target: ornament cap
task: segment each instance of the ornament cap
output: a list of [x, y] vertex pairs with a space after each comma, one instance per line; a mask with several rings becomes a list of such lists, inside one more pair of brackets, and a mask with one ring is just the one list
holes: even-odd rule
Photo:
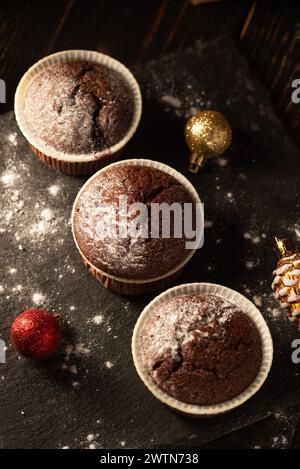
[[63, 322], [63, 318], [62, 314], [55, 312], [54, 311], [53, 316], [58, 323], [61, 324]]
[[193, 152], [190, 156], [190, 158], [189, 171], [193, 173], [198, 173], [199, 168], [203, 166], [205, 162], [205, 155], [199, 152]]

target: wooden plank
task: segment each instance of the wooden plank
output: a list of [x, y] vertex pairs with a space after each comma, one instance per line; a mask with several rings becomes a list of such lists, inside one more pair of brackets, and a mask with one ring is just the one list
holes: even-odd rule
[[234, 37], [238, 37], [252, 2], [252, 0], [246, 0], [242, 2], [230, 1], [196, 6], [187, 1], [168, 2], [155, 33], [153, 34], [151, 43], [147, 43], [147, 47], [143, 52], [143, 59], [152, 59], [158, 55], [162, 55], [165, 53], [178, 51], [190, 46], [197, 40], [204, 42], [223, 35], [229, 34]]
[[247, 18], [241, 33], [240, 40], [243, 48], [257, 72], [271, 91], [276, 106], [290, 128], [296, 140], [300, 143], [300, 105], [292, 103], [291, 99], [292, 89], [292, 81], [296, 78], [300, 78], [300, 42], [295, 39], [298, 30], [300, 19], [300, 4], [291, 0], [286, 0], [285, 2], [279, 1], [272, 2], [272, 9], [269, 1], [254, 1]]
[[14, 92], [19, 80], [28, 67], [48, 52], [51, 38], [58, 27], [63, 27], [64, 20], [70, 6], [69, 0], [55, 0], [48, 3], [36, 0], [29, 1], [23, 0], [4, 0], [1, 2], [0, 15], [0, 78], [6, 82], [7, 88], [7, 103], [1, 105], [1, 112], [4, 112], [12, 108]]
[[130, 66], [153, 59], [166, 53], [179, 50], [191, 45], [197, 40], [206, 41], [217, 35], [228, 33], [237, 38], [252, 1], [239, 2], [234, 0], [206, 5], [195, 6], [188, 0], [154, 0], [150, 2], [113, 0], [72, 0], [53, 0], [49, 4], [36, 0], [2, 0], [0, 7], [0, 78], [6, 80], [8, 92], [7, 104], [1, 106], [0, 113], [12, 108], [14, 91], [20, 78], [27, 68], [40, 58], [54, 51], [72, 48], [84, 48], [98, 50], [112, 55]]

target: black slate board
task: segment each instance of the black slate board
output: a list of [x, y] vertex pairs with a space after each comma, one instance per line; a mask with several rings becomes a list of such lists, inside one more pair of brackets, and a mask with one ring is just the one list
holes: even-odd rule
[[226, 435], [205, 444], [200, 447], [202, 449], [252, 449], [284, 449], [297, 448], [297, 437], [298, 433], [297, 429], [299, 417], [299, 408], [293, 407], [282, 411], [276, 412], [270, 416], [251, 425], [232, 433]]
[[[0, 364], [0, 447], [53, 448], [123, 447], [139, 447], [196, 446], [247, 425], [300, 402], [298, 367], [291, 362], [291, 341], [300, 334], [278, 309], [269, 289], [276, 257], [272, 247], [274, 234], [282, 232], [295, 240], [299, 231], [298, 157], [299, 151], [274, 113], [268, 94], [231, 41], [225, 39], [205, 46], [198, 45], [182, 54], [149, 64], [135, 72], [143, 91], [144, 105], [143, 120], [137, 134], [127, 148], [124, 157], [147, 157], [170, 164], [185, 174], [197, 188], [205, 204], [207, 227], [204, 247], [196, 254], [178, 282], [205, 281], [220, 283], [242, 292], [258, 304], [271, 329], [275, 348], [274, 364], [268, 381], [257, 395], [239, 409], [220, 418], [196, 421], [175, 414], [156, 401], [143, 386], [136, 374], [131, 360], [130, 341], [135, 322], [142, 309], [152, 297], [126, 298], [105, 290], [86, 271], [73, 244], [70, 227], [70, 213], [73, 201], [84, 180], [55, 173], [40, 162], [31, 152], [17, 129], [13, 113], [1, 116], [0, 179], [1, 315], [0, 334], [8, 346], [6, 364]], [[64, 347], [57, 357], [45, 363], [37, 363], [19, 358], [9, 343], [9, 329], [16, 315], [34, 304], [62, 313], [66, 321]], [[188, 152], [184, 143], [183, 130], [185, 121], [192, 113], [205, 108], [215, 108], [225, 113], [233, 127], [233, 144], [226, 157], [207, 165], [200, 175], [188, 174]]]

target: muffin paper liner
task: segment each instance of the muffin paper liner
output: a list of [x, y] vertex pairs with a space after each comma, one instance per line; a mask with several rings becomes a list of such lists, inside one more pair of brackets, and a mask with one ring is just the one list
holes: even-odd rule
[[[271, 335], [268, 327], [262, 315], [253, 303], [241, 294], [224, 286], [208, 283], [192, 283], [178, 286], [169, 289], [158, 296], [145, 307], [138, 320], [135, 326], [132, 339], [132, 351], [134, 364], [138, 374], [143, 382], [153, 395], [163, 403], [178, 412], [195, 418], [216, 416], [229, 411], [241, 405], [256, 393], [260, 389], [267, 377], [272, 364], [273, 354], [273, 345]], [[232, 302], [240, 308], [246, 314], [250, 317], [255, 324], [260, 334], [262, 342], [262, 361], [260, 369], [256, 378], [250, 386], [238, 396], [226, 402], [214, 405], [204, 406], [188, 404], [180, 401], [168, 395], [158, 387], [149, 374], [143, 363], [140, 351], [140, 345], [139, 340], [145, 321], [151, 313], [157, 309], [161, 304], [177, 296], [193, 293], [204, 293], [217, 295]]]
[[112, 275], [105, 272], [92, 264], [81, 251], [75, 236], [73, 223], [76, 204], [82, 192], [90, 182], [102, 172], [113, 168], [117, 166], [133, 165], [140, 166], [146, 166], [159, 169], [172, 176], [185, 187], [191, 196], [195, 203], [201, 203], [199, 196], [193, 185], [181, 174], [174, 169], [162, 163], [146, 159], [129, 159], [114, 163], [100, 170], [90, 178], [86, 182], [80, 190], [76, 197], [73, 207], [71, 218], [72, 222], [72, 230], [74, 241], [83, 261], [87, 268], [97, 280], [101, 282], [105, 287], [118, 293], [129, 295], [134, 295], [145, 294], [157, 291], [162, 290], [168, 286], [179, 276], [185, 265], [192, 257], [197, 249], [191, 249], [187, 256], [176, 266], [171, 270], [160, 276], [149, 279], [128, 279]]
[[[56, 53], [48, 56], [42, 59], [32, 66], [23, 76], [17, 88], [15, 95], [15, 114], [18, 125], [22, 133], [29, 143], [35, 154], [45, 163], [52, 168], [71, 175], [82, 175], [91, 174], [106, 165], [114, 161], [120, 154], [124, 147], [132, 137], [136, 130], [140, 121], [142, 109], [142, 99], [140, 89], [136, 80], [130, 71], [122, 64], [111, 57], [95, 51], [81, 50], [69, 50]], [[132, 91], [134, 102], [134, 113], [131, 125], [126, 134], [118, 143], [100, 152], [88, 154], [67, 154], [56, 150], [40, 141], [33, 133], [24, 115], [24, 103], [28, 87], [34, 78], [44, 70], [57, 63], [78, 60], [89, 61], [103, 65], [115, 71], [122, 76]]]

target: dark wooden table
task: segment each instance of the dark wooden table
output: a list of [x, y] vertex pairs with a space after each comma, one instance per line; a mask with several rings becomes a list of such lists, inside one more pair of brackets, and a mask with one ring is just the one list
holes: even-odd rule
[[[0, 104], [0, 113], [12, 109], [15, 87], [23, 72], [39, 58], [54, 51], [70, 48], [90, 48], [109, 53], [132, 67], [136, 67], [137, 76], [143, 81], [149, 67], [142, 65], [149, 60], [157, 60], [170, 52], [179, 52], [196, 41], [210, 41], [219, 35], [228, 34], [238, 42], [266, 83], [272, 86], [272, 95], [275, 101], [274, 116], [278, 106], [289, 120], [299, 110], [288, 105], [287, 91], [285, 101], [278, 97], [280, 90], [289, 90], [287, 81], [292, 74], [297, 62], [290, 50], [296, 51], [298, 46], [293, 42], [286, 57], [287, 43], [291, 40], [299, 9], [293, 2], [285, 2], [285, 8], [280, 1], [273, 10], [273, 21], [265, 21], [265, 14], [271, 2], [229, 1], [195, 7], [188, 1], [163, 1], [141, 2], [137, 0], [125, 3], [121, 1], [54, 1], [49, 3], [34, 1], [2, 1], [0, 8], [0, 50], [1, 54], [0, 77], [7, 83], [7, 104]], [[279, 410], [268, 417], [266, 413], [261, 415], [261, 421], [205, 445], [210, 448], [227, 447], [241, 448], [246, 447], [300, 447], [300, 432], [298, 428], [299, 410], [297, 405]], [[166, 114], [165, 121], [181, 135], [188, 108], [184, 111], [180, 109], [160, 110]], [[150, 137], [151, 128], [147, 124], [147, 118], [153, 111], [158, 112], [157, 96], [144, 84], [143, 89], [146, 100], [144, 136]], [[252, 155], [246, 147], [253, 149], [262, 144], [262, 140], [257, 142], [251, 132], [239, 135], [236, 151], [240, 149], [247, 159]], [[221, 92], [215, 94], [210, 90], [212, 99], [204, 98], [199, 108], [207, 106], [209, 101], [220, 109], [230, 114], [231, 109]], [[177, 163], [168, 154], [168, 139], [158, 148], [156, 144], [147, 147], [147, 156], [159, 159], [161, 148], [167, 155], [163, 159], [177, 167]], [[269, 256], [266, 267], [263, 271], [262, 288], [263, 294], [267, 295], [270, 278], [266, 277], [275, 258], [268, 249], [260, 252]], [[144, 155], [144, 140], [139, 136], [131, 147], [132, 153]], [[18, 302], [11, 303], [8, 298], [5, 303], [9, 309], [9, 318], [13, 317], [17, 308], [26, 305]], [[235, 272], [231, 272], [232, 279], [225, 283], [243, 290], [243, 281], [235, 282]], [[218, 276], [207, 271], [204, 280], [218, 281]], [[233, 166], [229, 166], [228, 181], [230, 180], [230, 171], [240, 167], [238, 160], [234, 160]], [[291, 212], [286, 215], [290, 225], [296, 214]], [[208, 170], [208, 175], [219, 177], [215, 168]], [[217, 47], [222, 54], [222, 40], [210, 46]], [[179, 154], [186, 151], [179, 138]], [[270, 66], [266, 72], [266, 58], [269, 59]], [[30, 290], [30, 275], [25, 279]], [[179, 88], [177, 92], [181, 100], [183, 91]], [[215, 72], [223, 79], [222, 69]], [[176, 83], [176, 70], [172, 70], [172, 75]], [[53, 177], [46, 168], [47, 179]], [[288, 67], [281, 66], [284, 61], [288, 61]], [[185, 164], [178, 162], [183, 171]], [[192, 106], [192, 96], [187, 98]], [[229, 239], [226, 248], [231, 249]], [[7, 335], [9, 319], [5, 330]], [[224, 83], [219, 87], [224, 91]], [[44, 173], [44, 168], [36, 171]], [[231, 118], [236, 119], [235, 111]], [[297, 123], [292, 126], [297, 130]], [[34, 165], [41, 165], [37, 160]]]
[[213, 3], [194, 6], [191, 0], [153, 0], [149, 1], [133, 0], [88, 0], [54, 0], [48, 3], [37, 0], [1, 0], [0, 9], [0, 78], [7, 82], [7, 105], [0, 105], [0, 113], [11, 109], [15, 87], [25, 70], [38, 59], [52, 52], [70, 48], [88, 48], [110, 54], [130, 66], [160, 57], [166, 53], [179, 51], [191, 45], [197, 40], [206, 41], [229, 33], [240, 45], [256, 70], [271, 92], [276, 106], [287, 123], [296, 140], [300, 143], [300, 106], [291, 102], [291, 83], [294, 78], [299, 78], [300, 41], [299, 36], [300, 14], [300, 3], [295, 0], [224, 0]]

